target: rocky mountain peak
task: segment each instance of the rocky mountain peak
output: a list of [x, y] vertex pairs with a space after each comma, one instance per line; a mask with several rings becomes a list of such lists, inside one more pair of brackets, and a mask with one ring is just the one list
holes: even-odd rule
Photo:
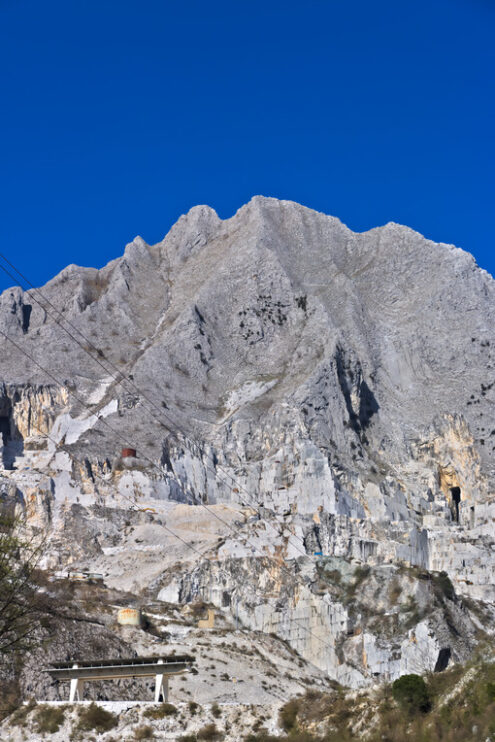
[[[396, 677], [411, 668], [434, 669], [441, 650], [448, 648], [453, 662], [470, 654], [480, 627], [488, 633], [494, 597], [493, 551], [495, 416], [495, 283], [470, 255], [452, 246], [432, 242], [410, 229], [393, 223], [355, 234], [337, 219], [291, 202], [256, 196], [229, 219], [221, 220], [212, 208], [199, 205], [180, 218], [161, 243], [149, 246], [139, 236], [126, 246], [124, 255], [99, 270], [69, 266], [39, 291], [13, 288], [0, 295], [1, 373], [2, 486], [6, 501], [15, 502], [32, 525], [47, 532], [46, 568], [57, 574], [72, 565], [102, 573], [108, 587], [138, 592], [144, 587], [156, 599], [183, 606], [201, 598], [225, 616], [238, 615], [246, 628], [276, 634], [333, 679], [354, 686]], [[446, 572], [454, 588], [442, 595], [438, 574]], [[136, 456], [121, 456], [122, 448], [135, 448]], [[478, 614], [465, 607], [480, 602]]]

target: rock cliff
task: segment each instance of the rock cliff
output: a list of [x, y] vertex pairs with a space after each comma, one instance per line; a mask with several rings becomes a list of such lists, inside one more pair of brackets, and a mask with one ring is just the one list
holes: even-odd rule
[[[9, 289], [0, 296], [0, 425], [3, 467], [0, 484], [3, 501], [25, 515], [29, 524], [46, 534], [45, 568], [57, 574], [73, 566], [102, 572], [109, 587], [148, 593], [167, 603], [208, 602], [246, 628], [277, 635], [332, 678], [355, 687], [467, 658], [481, 635], [492, 632], [494, 611], [495, 282], [466, 252], [450, 245], [433, 243], [408, 228], [394, 224], [354, 234], [338, 220], [287, 201], [256, 197], [229, 219], [221, 221], [212, 209], [200, 205], [178, 220], [161, 243], [150, 246], [137, 237], [119, 258], [100, 270], [69, 266], [40, 290]], [[136, 456], [120, 456], [122, 448], [136, 449]]]

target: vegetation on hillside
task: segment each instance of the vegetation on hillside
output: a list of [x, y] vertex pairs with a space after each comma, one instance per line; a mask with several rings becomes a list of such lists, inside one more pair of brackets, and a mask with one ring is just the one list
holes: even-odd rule
[[0, 657], [32, 647], [33, 637], [36, 631], [40, 608], [37, 592], [39, 575], [37, 568], [41, 552], [41, 547], [33, 536], [25, 534], [18, 520], [9, 514], [0, 512]]
[[432, 674], [425, 678], [415, 675], [407, 675], [377, 691], [325, 694], [310, 691], [302, 698], [293, 699], [284, 705], [280, 712], [280, 725], [286, 733], [281, 737], [272, 736], [261, 729], [246, 736], [246, 742], [346, 742], [364, 739], [370, 742], [451, 742], [483, 740], [495, 740], [495, 662], [480, 662], [465, 666], [458, 665], [442, 673]]
[[[158, 731], [176, 729], [179, 742], [218, 742], [235, 739], [243, 742], [403, 742], [495, 742], [495, 657], [488, 646], [484, 658], [478, 658], [466, 665], [455, 665], [448, 670], [423, 677], [413, 674], [405, 675], [389, 685], [358, 691], [337, 688], [331, 693], [309, 691], [303, 696], [292, 699], [279, 708], [279, 730], [274, 730], [273, 721], [255, 706], [249, 707], [250, 721], [246, 724], [246, 707], [239, 707], [234, 717], [231, 710], [216, 704], [203, 707], [193, 702], [178, 707], [168, 703], [146, 708], [139, 717], [132, 709], [133, 738], [137, 740], [153, 739]], [[116, 737], [129, 723], [126, 713], [115, 715], [93, 703], [82, 707], [39, 705], [32, 703], [16, 710], [9, 718], [9, 728], [19, 727], [32, 735], [51, 735], [65, 724], [72, 726], [71, 739], [86, 739], [87, 735], [115, 730]], [[272, 732], [263, 726], [270, 723]]]

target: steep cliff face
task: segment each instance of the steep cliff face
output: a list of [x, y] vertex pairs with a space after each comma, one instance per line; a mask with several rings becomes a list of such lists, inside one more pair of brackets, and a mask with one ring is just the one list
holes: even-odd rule
[[[146, 585], [167, 601], [185, 602], [201, 598], [240, 618], [247, 627], [279, 634], [307, 658], [343, 683], [357, 685], [419, 669], [433, 669], [443, 648], [460, 660], [469, 653], [481, 626], [488, 631], [495, 598], [493, 524], [494, 515], [495, 385], [495, 284], [470, 255], [452, 246], [432, 243], [406, 227], [392, 224], [357, 235], [335, 219], [290, 202], [257, 197], [224, 222], [209, 207], [196, 207], [180, 219], [161, 243], [149, 246], [137, 237], [119, 258], [101, 270], [70, 266], [38, 292], [12, 289], [1, 295], [0, 420], [4, 469], [0, 486], [4, 498], [47, 532], [46, 568], [63, 569], [73, 563], [105, 572], [109, 584], [137, 590]], [[430, 573], [447, 572], [457, 594], [442, 595]], [[122, 447], [137, 448], [137, 457], [119, 457]]]

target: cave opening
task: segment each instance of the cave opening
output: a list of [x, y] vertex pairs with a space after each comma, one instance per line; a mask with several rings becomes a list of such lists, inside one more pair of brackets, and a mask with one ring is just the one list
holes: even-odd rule
[[450, 488], [451, 494], [452, 495], [453, 509], [454, 520], [459, 523], [459, 504], [461, 500], [461, 491], [460, 487], [456, 486]]
[[6, 446], [11, 437], [10, 432], [10, 420], [8, 416], [0, 416], [0, 432], [2, 436], [2, 446]]
[[11, 415], [5, 415], [6, 410], [4, 408], [0, 417], [0, 431], [1, 437], [0, 466], [10, 470], [15, 468], [14, 464], [17, 457], [23, 455], [24, 442], [12, 419]]
[[32, 309], [32, 305], [22, 305], [22, 330], [25, 335], [29, 328]]
[[436, 663], [434, 669], [435, 673], [439, 672], [443, 672], [448, 666], [451, 656], [451, 651], [450, 647], [446, 647], [440, 649]]

